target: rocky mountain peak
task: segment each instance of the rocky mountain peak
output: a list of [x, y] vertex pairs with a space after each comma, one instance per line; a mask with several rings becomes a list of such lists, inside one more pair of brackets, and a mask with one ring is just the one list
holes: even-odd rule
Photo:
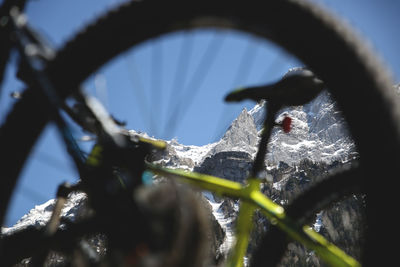
[[259, 140], [257, 127], [254, 120], [254, 117], [244, 108], [240, 114], [232, 123], [224, 135], [218, 143], [212, 148], [208, 154], [208, 156], [218, 153], [222, 152], [231, 151], [238, 151], [245, 152], [253, 156], [256, 151], [257, 145]]
[[[326, 91], [324, 91], [309, 103], [303, 106], [287, 107], [281, 110], [277, 116], [276, 121], [282, 120], [284, 116], [288, 116], [292, 118], [292, 129], [290, 133], [284, 133], [279, 127], [273, 130], [268, 149], [269, 152], [266, 158], [266, 164], [270, 166], [275, 166], [280, 162], [284, 162], [290, 165], [295, 165], [305, 159], [315, 162], [325, 162], [329, 163], [337, 160], [342, 161], [346, 161], [356, 156], [354, 143], [349, 134], [346, 123], [330, 94]], [[249, 113], [257, 123], [256, 128], [261, 129], [265, 111], [264, 105], [269, 103], [263, 102], [256, 105]]]

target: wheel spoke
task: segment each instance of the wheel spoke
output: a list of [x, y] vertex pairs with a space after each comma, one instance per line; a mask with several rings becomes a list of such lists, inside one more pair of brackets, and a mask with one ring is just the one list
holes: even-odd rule
[[[191, 61], [192, 57], [193, 45], [194, 34], [190, 31], [184, 31], [182, 35], [181, 48], [179, 51], [179, 55], [176, 66], [175, 70], [174, 79], [172, 83], [172, 87], [170, 91], [169, 100], [167, 104], [169, 103], [166, 109], [168, 115], [168, 111], [174, 110], [174, 107], [180, 104], [178, 100], [179, 100], [177, 96], [181, 96], [188, 75], [189, 65]], [[163, 129], [165, 134], [168, 130], [169, 125], [166, 122]]]
[[155, 39], [152, 44], [151, 54], [150, 87], [150, 95], [151, 93], [150, 102], [150, 128], [149, 130], [151, 134], [154, 134], [154, 136], [158, 136], [159, 132], [158, 128], [161, 121], [160, 116], [162, 108], [163, 90], [162, 91], [163, 77], [162, 69], [163, 61], [163, 50], [162, 39]]
[[135, 119], [141, 118], [145, 124], [150, 118], [148, 116], [150, 111], [149, 104], [149, 100], [145, 88], [143, 84], [143, 80], [141, 77], [140, 71], [138, 69], [135, 61], [133, 55], [130, 57], [125, 57], [125, 65], [126, 63], [128, 74], [127, 72], [128, 79], [131, 84], [135, 98], [135, 105], [137, 105], [137, 110], [140, 114], [132, 114]]
[[225, 35], [220, 36], [219, 31], [215, 31], [213, 37], [209, 42], [205, 51], [199, 63], [195, 69], [192, 77], [185, 89], [180, 95], [176, 96], [179, 104], [175, 105], [167, 120], [168, 130], [165, 135], [167, 138], [172, 136], [176, 130], [177, 123], [182, 120], [186, 112], [189, 108], [193, 102], [199, 90], [206, 79], [207, 75], [211, 68], [212, 64], [215, 60], [218, 53], [222, 45], [223, 41]]
[[[258, 46], [254, 46], [254, 38], [249, 37], [247, 40], [247, 44], [242, 53], [242, 55], [231, 85], [230, 88], [236, 88], [240, 86], [246, 82], [249, 76], [249, 74], [254, 64], [254, 61], [258, 51]], [[215, 128], [214, 132], [212, 136], [212, 141], [218, 141], [218, 140], [227, 128], [231, 122], [234, 116], [232, 113], [233, 109], [233, 105], [224, 105], [223, 109], [220, 113], [220, 115]], [[220, 126], [223, 125], [223, 127]]]

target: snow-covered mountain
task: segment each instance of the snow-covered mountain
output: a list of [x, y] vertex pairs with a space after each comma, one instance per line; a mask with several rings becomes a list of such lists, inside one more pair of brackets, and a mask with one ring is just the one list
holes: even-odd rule
[[[292, 118], [292, 129], [290, 133], [285, 133], [278, 127], [274, 128], [269, 145], [265, 165], [273, 167], [283, 162], [289, 165], [294, 165], [305, 159], [315, 162], [330, 163], [336, 161], [345, 162], [354, 158], [357, 154], [354, 144], [348, 132], [345, 121], [338, 110], [335, 103], [328, 92], [324, 91], [310, 103], [303, 106], [293, 107], [288, 107], [280, 111], [276, 119], [278, 123], [285, 115]], [[259, 139], [259, 133], [263, 126], [263, 120], [265, 116], [265, 102], [258, 104], [248, 112], [245, 108], [238, 117], [232, 123], [222, 138], [217, 142], [202, 146], [189, 146], [181, 144], [176, 140], [169, 141], [168, 156], [163, 158], [163, 162], [166, 166], [191, 169], [198, 165], [208, 157], [221, 152], [229, 152], [233, 151], [247, 153], [252, 159], [255, 155]]]
[[[337, 108], [335, 103], [328, 92], [324, 91], [310, 103], [303, 106], [293, 107], [288, 107], [280, 111], [276, 119], [277, 122], [283, 119], [284, 114], [292, 118], [292, 129], [290, 133], [285, 133], [278, 127], [274, 128], [269, 145], [266, 160], [266, 166], [275, 166], [281, 162], [291, 165], [297, 164], [301, 161], [307, 159], [313, 162], [321, 162], [330, 163], [334, 161], [347, 161], [353, 159], [357, 154], [354, 144], [347, 129], [346, 123]], [[248, 112], [245, 108], [238, 117], [232, 123], [222, 138], [218, 142], [202, 146], [187, 146], [180, 144], [175, 140], [169, 142], [172, 153], [176, 154], [181, 160], [179, 161], [171, 161], [169, 166], [176, 164], [176, 167], [183, 166], [189, 168], [196, 166], [206, 158], [221, 152], [230, 152], [234, 151], [247, 153], [253, 158], [256, 152], [259, 139], [259, 133], [263, 126], [263, 120], [265, 116], [265, 102], [258, 104]], [[188, 159], [186, 163], [184, 159]]]
[[[354, 144], [347, 130], [345, 122], [328, 92], [324, 91], [310, 103], [304, 106], [290, 107], [281, 110], [276, 119], [277, 123], [285, 116], [291, 117], [293, 123], [291, 132], [285, 134], [279, 126], [274, 128], [271, 137], [266, 158], [266, 179], [272, 183], [264, 186], [263, 191], [281, 204], [286, 204], [302, 189], [315, 180], [317, 176], [334, 168], [339, 165], [346, 164], [357, 156]], [[254, 108], [249, 111], [244, 109], [227, 130], [223, 137], [217, 142], [202, 146], [184, 145], [175, 140], [167, 141], [168, 145], [166, 151], [156, 154], [152, 160], [159, 164], [173, 168], [181, 168], [209, 174], [241, 182], [247, 177], [256, 153], [265, 114], [265, 102], [256, 104]], [[234, 242], [233, 231], [233, 226], [237, 212], [238, 203], [232, 200], [224, 200], [205, 192], [204, 196], [208, 201], [209, 207], [225, 234], [217, 253], [224, 256]], [[38, 206], [25, 216], [12, 228], [2, 230], [6, 235], [29, 225], [44, 225], [49, 218], [54, 201], [50, 201]], [[71, 199], [63, 214], [72, 218], [74, 213], [78, 212], [80, 204], [85, 197], [76, 193]], [[320, 230], [327, 221], [323, 222], [323, 213], [316, 220], [315, 229]], [[268, 227], [268, 222], [260, 218], [258, 228], [261, 232]], [[306, 169], [313, 169], [309, 173]]]
[[[40, 205], [38, 205], [27, 214], [22, 217], [13, 227], [7, 228], [2, 228], [2, 233], [5, 234], [12, 234], [12, 233], [27, 227], [29, 226], [40, 227], [44, 227], [50, 218], [55, 205], [56, 199], [52, 199]], [[61, 216], [69, 220], [74, 221], [78, 217], [81, 206], [85, 201], [86, 195], [83, 193], [73, 193], [70, 194], [67, 202], [61, 212]], [[60, 226], [63, 227], [63, 225]]]

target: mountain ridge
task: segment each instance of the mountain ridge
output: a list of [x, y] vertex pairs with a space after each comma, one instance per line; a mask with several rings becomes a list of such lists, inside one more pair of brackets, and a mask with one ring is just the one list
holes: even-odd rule
[[[280, 127], [275, 127], [272, 132], [265, 163], [266, 169], [264, 173], [266, 179], [269, 183], [263, 185], [262, 191], [281, 205], [286, 205], [297, 194], [306, 187], [315, 182], [317, 176], [335, 168], [340, 165], [347, 164], [357, 157], [357, 152], [346, 128], [345, 122], [328, 92], [324, 91], [307, 105], [295, 107], [287, 107], [281, 110], [276, 118], [277, 123], [285, 116], [291, 117], [293, 123], [291, 133], [284, 133]], [[231, 124], [221, 139], [217, 142], [202, 146], [190, 146], [181, 144], [176, 140], [167, 141], [167, 149], [154, 155], [151, 160], [156, 163], [171, 168], [179, 168], [209, 174], [243, 183], [247, 177], [257, 150], [263, 120], [265, 116], [265, 102], [258, 103], [250, 110], [243, 109], [239, 115]], [[216, 254], [223, 259], [234, 242], [232, 227], [236, 219], [238, 207], [237, 201], [220, 198], [211, 194], [203, 194], [209, 204], [209, 208], [225, 234], [219, 242]], [[5, 234], [33, 224], [43, 226], [48, 219], [53, 201], [37, 207], [10, 228], [1, 230]], [[264, 230], [270, 227], [268, 221], [257, 215], [256, 231], [260, 234], [254, 237], [255, 243], [259, 242], [259, 238]], [[73, 217], [69, 211], [79, 213], [79, 205], [86, 196], [80, 196], [77, 200], [74, 207], [73, 198], [63, 212]], [[328, 231], [324, 227], [327, 223], [322, 214], [314, 223], [314, 229], [321, 231]], [[303, 253], [303, 257], [318, 263], [317, 259], [308, 252], [295, 248], [299, 253]], [[131, 134], [139, 134], [132, 130]]]

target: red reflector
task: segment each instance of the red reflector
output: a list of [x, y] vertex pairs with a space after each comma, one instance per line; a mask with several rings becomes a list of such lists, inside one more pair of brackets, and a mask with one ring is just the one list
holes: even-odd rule
[[292, 119], [289, 117], [285, 117], [282, 122], [282, 127], [285, 133], [289, 133], [291, 131], [291, 127]]

